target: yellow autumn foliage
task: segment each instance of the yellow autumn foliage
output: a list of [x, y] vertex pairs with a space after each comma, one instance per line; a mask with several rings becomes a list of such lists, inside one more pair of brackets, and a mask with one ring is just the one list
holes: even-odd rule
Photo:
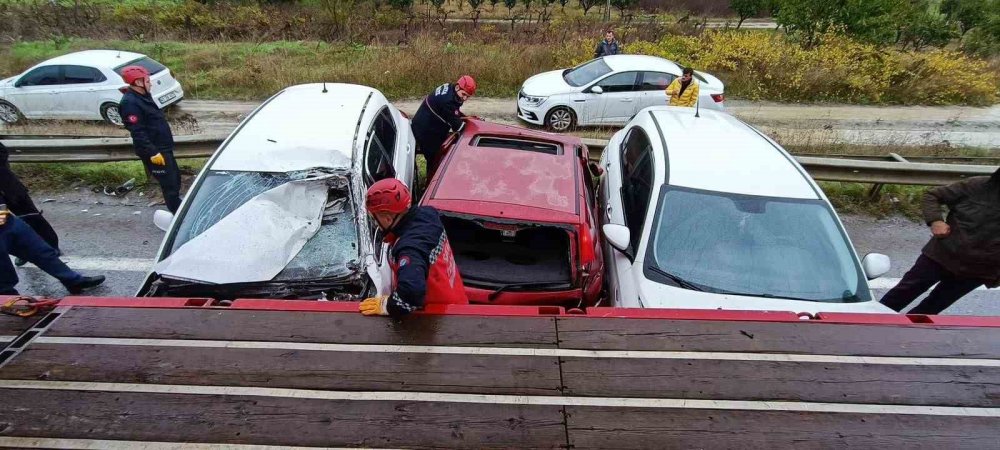
[[[1000, 75], [985, 62], [953, 51], [937, 50], [923, 52], [903, 51], [861, 43], [838, 33], [824, 35], [820, 45], [807, 49], [792, 41], [783, 34], [766, 31], [743, 31], [709, 30], [699, 36], [666, 36], [657, 42], [625, 42], [624, 53], [660, 56], [716, 75], [727, 84], [727, 94], [743, 99], [785, 101], [821, 101], [863, 103], [940, 104], [964, 104], [983, 105], [996, 103], [1000, 94]], [[577, 64], [590, 59], [593, 41], [578, 41], [561, 49], [555, 56], [564, 65]]]

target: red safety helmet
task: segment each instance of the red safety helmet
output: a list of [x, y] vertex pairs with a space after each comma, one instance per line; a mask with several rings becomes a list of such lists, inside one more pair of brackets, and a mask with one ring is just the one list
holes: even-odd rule
[[477, 87], [475, 80], [471, 76], [467, 75], [462, 75], [459, 79], [457, 83], [458, 88], [466, 92], [470, 95], [475, 95]]
[[409, 190], [400, 180], [393, 178], [386, 178], [376, 182], [368, 189], [366, 197], [366, 207], [369, 212], [373, 214], [381, 212], [386, 212], [399, 214], [408, 210], [411, 205], [411, 194]]
[[147, 69], [143, 67], [134, 65], [123, 68], [121, 72], [120, 72], [123, 79], [128, 85], [134, 85], [136, 80], [142, 79], [147, 77], [150, 75]]

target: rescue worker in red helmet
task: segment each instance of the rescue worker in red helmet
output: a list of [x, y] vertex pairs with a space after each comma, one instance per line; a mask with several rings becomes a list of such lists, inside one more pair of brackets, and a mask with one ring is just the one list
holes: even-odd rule
[[437, 157], [442, 145], [450, 133], [459, 131], [463, 125], [465, 116], [460, 109], [467, 100], [475, 94], [477, 87], [475, 80], [470, 75], [464, 75], [454, 84], [446, 83], [437, 88], [423, 100], [411, 122], [411, 126], [417, 145], [417, 153], [425, 156], [427, 163], [427, 174], [428, 178], [432, 177], [437, 165]]
[[360, 303], [359, 311], [365, 315], [385, 315], [400, 317], [422, 308], [428, 303], [467, 304], [468, 300], [448, 239], [438, 213], [434, 208], [423, 206], [411, 206], [411, 195], [405, 184], [394, 178], [387, 178], [374, 183], [368, 190], [366, 198], [366, 210], [386, 234], [385, 241], [390, 244], [389, 262], [393, 272], [392, 291], [389, 295], [369, 298]]
[[142, 66], [129, 66], [122, 69], [121, 74], [124, 80], [128, 85], [119, 106], [119, 111], [124, 125], [131, 134], [135, 153], [141, 160], [147, 169], [157, 180], [161, 188], [167, 208], [173, 213], [177, 212], [181, 202], [180, 196], [181, 182], [180, 172], [173, 154], [174, 144], [172, 132], [163, 112], [155, 103], [150, 93], [151, 85], [149, 72]]

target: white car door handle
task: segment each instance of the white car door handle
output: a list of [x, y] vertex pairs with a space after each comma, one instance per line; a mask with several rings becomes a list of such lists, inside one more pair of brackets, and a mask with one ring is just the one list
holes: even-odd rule
[[621, 99], [622, 102], [633, 102], [634, 99], [630, 98], [624, 98], [626, 99]]

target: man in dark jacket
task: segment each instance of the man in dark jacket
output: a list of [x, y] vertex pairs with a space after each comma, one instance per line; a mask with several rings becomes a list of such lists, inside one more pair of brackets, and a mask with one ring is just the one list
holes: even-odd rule
[[125, 126], [131, 134], [135, 153], [141, 160], [147, 169], [157, 180], [161, 188], [167, 208], [174, 214], [179, 209], [181, 181], [180, 172], [173, 154], [174, 143], [171, 130], [164, 114], [153, 100], [149, 91], [151, 84], [148, 71], [140, 66], [130, 66], [123, 69], [121, 73], [125, 82], [129, 85], [120, 103], [119, 110]]
[[615, 39], [613, 30], [608, 29], [605, 34], [605, 38], [597, 46], [594, 53], [594, 58], [597, 58], [605, 56], [616, 55], [620, 53], [620, 43]]
[[77, 294], [101, 284], [106, 280], [104, 276], [86, 277], [71, 269], [59, 259], [57, 250], [50, 246], [24, 222], [10, 212], [4, 205], [5, 199], [0, 196], [0, 295], [19, 295], [15, 287], [19, 281], [16, 270], [12, 264], [8, 255], [24, 259], [56, 278], [73, 294]]
[[[9, 152], [4, 145], [0, 142], [0, 199], [4, 199], [0, 203], [6, 203], [10, 212], [17, 216], [29, 226], [50, 246], [60, 253], [58, 235], [52, 227], [43, 216], [41, 211], [36, 207], [29, 195], [29, 191], [13, 172], [9, 163]], [[15, 258], [15, 264], [19, 266], [25, 264], [25, 259]]]
[[[915, 314], [938, 314], [960, 298], [981, 286], [996, 287], [1000, 284], [1000, 168], [990, 177], [975, 177], [953, 184], [931, 189], [925, 194], [923, 202], [923, 218], [930, 227], [933, 237], [924, 247], [914, 266], [906, 273], [898, 285], [883, 296], [882, 303], [897, 311], [901, 311], [916, 298], [936, 284], [929, 296], [908, 313]], [[944, 207], [948, 210], [946, 217], [941, 214]]]
[[433, 176], [437, 162], [437, 157], [441, 147], [451, 132], [457, 132], [463, 127], [465, 115], [459, 110], [467, 100], [475, 94], [477, 86], [475, 80], [470, 76], [464, 75], [454, 84], [445, 84], [440, 86], [423, 100], [411, 122], [411, 126], [417, 146], [417, 153], [425, 156], [427, 163], [427, 173], [428, 179]]
[[389, 262], [393, 272], [392, 291], [390, 295], [368, 298], [359, 305], [360, 312], [365, 315], [385, 315], [400, 317], [423, 308], [425, 304], [467, 304], [468, 300], [450, 245], [438, 212], [432, 207], [412, 207], [411, 194], [404, 184], [393, 177], [375, 182], [369, 189], [366, 196], [366, 210], [386, 234], [385, 241], [390, 244]]

